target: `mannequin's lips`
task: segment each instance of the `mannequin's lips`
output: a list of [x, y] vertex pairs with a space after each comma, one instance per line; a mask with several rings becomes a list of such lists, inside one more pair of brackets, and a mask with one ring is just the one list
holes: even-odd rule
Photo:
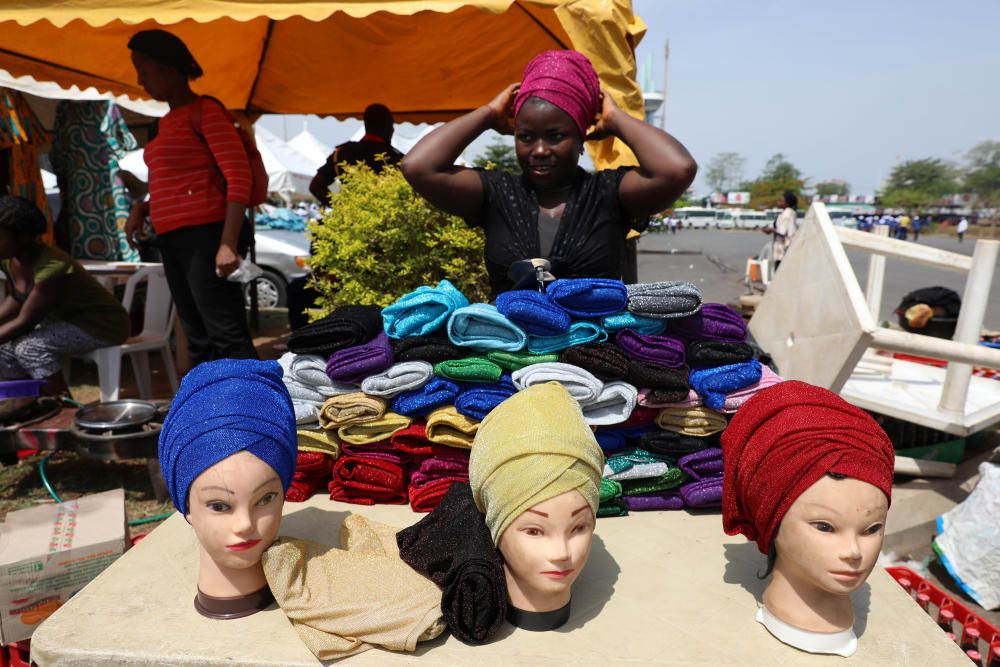
[[251, 549], [261, 542], [261, 539], [257, 539], [227, 546], [226, 548], [231, 551], [242, 551], [246, 550]]
[[856, 579], [862, 576], [863, 572], [857, 571], [834, 571], [830, 573], [836, 577], [847, 579]]
[[573, 573], [576, 569], [570, 569], [562, 571], [545, 571], [540, 574], [556, 578], [561, 578], [566, 577]]

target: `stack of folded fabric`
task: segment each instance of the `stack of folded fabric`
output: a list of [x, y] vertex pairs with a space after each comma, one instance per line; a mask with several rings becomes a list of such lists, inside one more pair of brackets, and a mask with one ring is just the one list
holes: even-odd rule
[[757, 391], [782, 380], [755, 359], [742, 318], [723, 304], [703, 303], [699, 288], [685, 281], [632, 285], [609, 279], [560, 279], [549, 284], [544, 292], [521, 290], [499, 294], [495, 304], [472, 303], [447, 280], [412, 291], [381, 311], [373, 306], [340, 307], [328, 316], [296, 332], [282, 361], [296, 413], [307, 426], [300, 434], [300, 464], [293, 496], [306, 496], [326, 480], [332, 499], [356, 503], [409, 503], [415, 512], [433, 510], [455, 482], [468, 480], [468, 455], [480, 421], [512, 394], [537, 383], [560, 382], [576, 399], [607, 457], [599, 516], [623, 516], [629, 511], [717, 507], [722, 473], [719, 437], [731, 415]]

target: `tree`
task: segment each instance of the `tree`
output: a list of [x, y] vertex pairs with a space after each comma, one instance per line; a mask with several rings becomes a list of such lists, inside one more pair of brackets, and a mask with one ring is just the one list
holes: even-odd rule
[[821, 197], [836, 196], [848, 196], [850, 193], [850, 185], [846, 182], [842, 180], [831, 180], [817, 183], [816, 188], [816, 195]]
[[800, 171], [781, 153], [777, 153], [768, 160], [759, 178], [747, 184], [753, 205], [761, 207], [776, 207], [784, 205], [783, 195], [786, 190], [791, 192], [797, 196], [801, 195], [806, 183]]
[[925, 158], [923, 159], [906, 161], [893, 168], [881, 197], [883, 205], [896, 208], [922, 209], [932, 205], [945, 195], [956, 192], [957, 188], [955, 168], [938, 158]]
[[725, 152], [714, 155], [709, 162], [705, 174], [706, 183], [714, 190], [726, 192], [735, 189], [742, 182], [744, 169], [746, 161], [744, 157], [734, 152]]
[[983, 199], [992, 201], [1000, 197], [1000, 141], [983, 141], [970, 150], [966, 157], [967, 166], [963, 181], [966, 189]]
[[474, 164], [479, 167], [496, 169], [502, 171], [506, 171], [516, 175], [520, 175], [522, 170], [517, 160], [516, 154], [513, 146], [505, 142], [501, 139], [497, 139], [486, 147], [482, 155], [481, 155], [474, 160]]

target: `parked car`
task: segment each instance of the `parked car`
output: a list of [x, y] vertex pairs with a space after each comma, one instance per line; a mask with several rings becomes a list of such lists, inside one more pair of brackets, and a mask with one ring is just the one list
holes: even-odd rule
[[717, 210], [703, 207], [682, 207], [675, 209], [675, 216], [681, 221], [680, 223], [684, 228], [693, 229], [704, 229], [716, 226], [716, 220]]
[[[310, 244], [307, 233], [258, 227], [255, 231], [256, 263], [264, 272], [257, 282], [258, 305], [262, 308], [280, 308], [287, 307], [287, 286], [290, 281], [308, 274], [306, 263], [310, 253]], [[249, 284], [243, 288], [248, 306], [250, 302], [250, 288]]]

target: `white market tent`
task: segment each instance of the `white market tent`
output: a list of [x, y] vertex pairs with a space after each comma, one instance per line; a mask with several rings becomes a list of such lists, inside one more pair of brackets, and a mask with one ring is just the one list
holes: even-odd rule
[[325, 144], [309, 131], [307, 126], [304, 126], [303, 130], [297, 135], [288, 141], [288, 145], [297, 151], [315, 165], [314, 170], [322, 166], [332, 151], [331, 147]]

